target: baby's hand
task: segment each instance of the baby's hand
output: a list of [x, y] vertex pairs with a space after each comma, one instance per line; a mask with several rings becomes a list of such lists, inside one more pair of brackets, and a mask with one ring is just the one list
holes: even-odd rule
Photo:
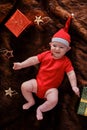
[[21, 69], [22, 68], [21, 63], [17, 62], [18, 63], [14, 63], [13, 68], [15, 70]]
[[72, 89], [79, 98], [80, 96], [80, 92], [78, 87], [72, 87]]

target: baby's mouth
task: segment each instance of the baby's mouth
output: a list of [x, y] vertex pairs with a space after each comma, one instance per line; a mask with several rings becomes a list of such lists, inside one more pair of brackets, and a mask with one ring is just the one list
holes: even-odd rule
[[60, 52], [55, 52], [55, 54], [60, 54]]

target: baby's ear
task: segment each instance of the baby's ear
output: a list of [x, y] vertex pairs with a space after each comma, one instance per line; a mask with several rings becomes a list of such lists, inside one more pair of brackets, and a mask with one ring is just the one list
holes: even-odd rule
[[51, 46], [52, 43], [50, 41], [49, 45]]
[[69, 51], [71, 48], [72, 47], [68, 47], [67, 51]]

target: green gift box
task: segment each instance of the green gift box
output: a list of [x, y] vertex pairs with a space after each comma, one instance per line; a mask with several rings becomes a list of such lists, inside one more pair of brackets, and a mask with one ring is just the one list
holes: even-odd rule
[[84, 115], [82, 116], [87, 116], [87, 87], [83, 87], [83, 88], [80, 101], [79, 106], [77, 112], [77, 114]]

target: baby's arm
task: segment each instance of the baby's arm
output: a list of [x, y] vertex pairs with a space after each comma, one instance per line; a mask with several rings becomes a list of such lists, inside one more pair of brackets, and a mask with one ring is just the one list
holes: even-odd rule
[[29, 58], [22, 62], [18, 62], [14, 63], [13, 68], [15, 70], [21, 69], [27, 67], [34, 65], [39, 63], [38, 57], [37, 56], [33, 56]]
[[79, 95], [80, 97], [80, 92], [78, 87], [77, 86], [77, 81], [76, 76], [74, 70], [73, 70], [69, 72], [68, 71], [67, 75], [69, 79], [72, 89], [78, 97]]

